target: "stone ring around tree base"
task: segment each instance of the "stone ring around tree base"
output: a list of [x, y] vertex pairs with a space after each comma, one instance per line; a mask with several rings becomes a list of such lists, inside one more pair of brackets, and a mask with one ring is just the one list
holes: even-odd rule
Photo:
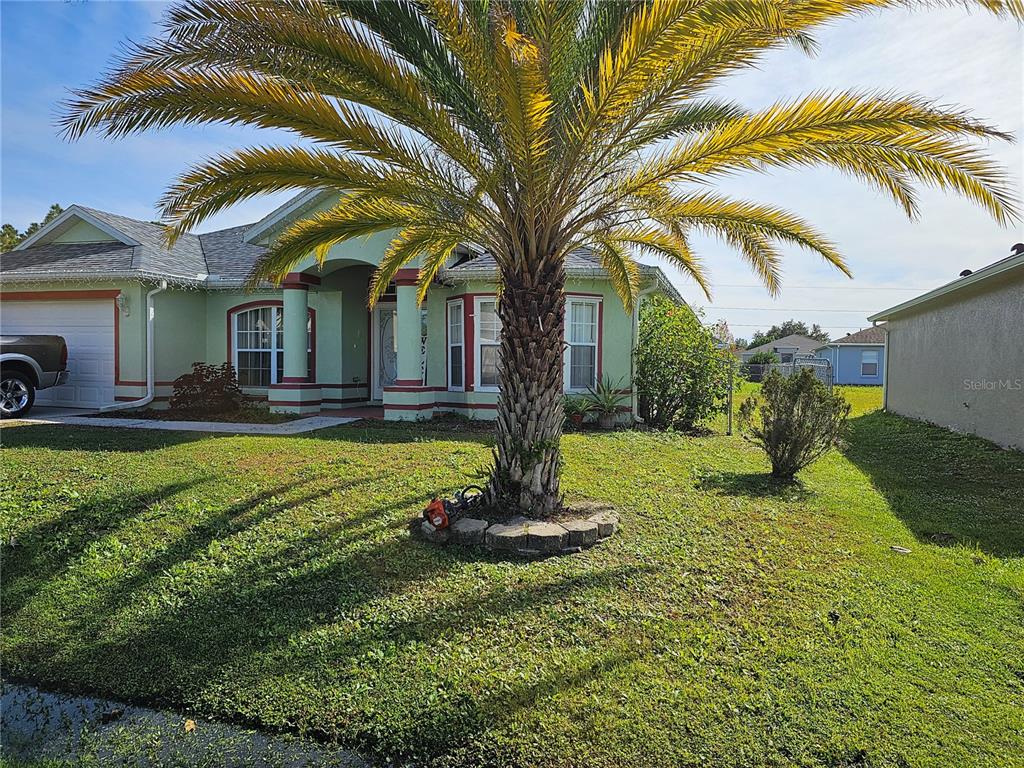
[[587, 503], [571, 508], [569, 512], [583, 515], [554, 521], [542, 521], [516, 516], [501, 522], [490, 522], [483, 519], [467, 517], [458, 519], [449, 528], [437, 529], [428, 522], [420, 519], [414, 520], [410, 526], [410, 532], [414, 537], [436, 544], [451, 544], [469, 547], [481, 546], [495, 553], [528, 558], [577, 553], [608, 538], [618, 530], [619, 524], [618, 516], [610, 505]]

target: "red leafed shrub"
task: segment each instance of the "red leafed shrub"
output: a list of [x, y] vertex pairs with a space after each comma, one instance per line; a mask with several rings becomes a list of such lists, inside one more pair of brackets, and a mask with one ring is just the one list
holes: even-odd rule
[[198, 362], [193, 364], [192, 371], [177, 378], [173, 383], [173, 393], [169, 403], [172, 410], [193, 414], [233, 413], [238, 411], [244, 406], [244, 397], [238, 383], [234, 368], [229, 362], [219, 366]]

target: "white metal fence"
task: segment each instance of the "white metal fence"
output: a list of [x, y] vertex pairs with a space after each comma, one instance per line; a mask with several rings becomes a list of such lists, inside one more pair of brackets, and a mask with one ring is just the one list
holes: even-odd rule
[[740, 367], [741, 374], [750, 381], [759, 382], [772, 371], [776, 371], [785, 376], [791, 376], [806, 368], [810, 368], [816, 377], [831, 391], [834, 383], [834, 375], [832, 366], [829, 360], [813, 357], [797, 357], [792, 362], [763, 364], [742, 363]]

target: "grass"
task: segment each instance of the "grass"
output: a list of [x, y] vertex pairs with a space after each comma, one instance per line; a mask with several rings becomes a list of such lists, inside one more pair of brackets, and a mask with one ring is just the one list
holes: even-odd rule
[[254, 424], [272, 424], [283, 423], [304, 417], [299, 415], [273, 412], [267, 406], [247, 405], [236, 411], [225, 413], [208, 413], [198, 414], [186, 411], [177, 411], [167, 408], [147, 408], [116, 411], [94, 414], [98, 417], [109, 418], [167, 420], [178, 421], [199, 421]]
[[610, 500], [620, 508], [624, 530], [603, 545], [571, 557], [519, 564], [409, 541], [405, 526], [427, 497], [473, 480], [489, 461], [489, 434], [427, 425], [355, 424], [292, 439], [29, 426], [2, 430], [7, 491], [0, 497], [4, 551], [2, 651], [7, 675], [60, 689], [94, 693], [341, 741], [383, 761], [443, 767], [489, 765], [528, 766], [1024, 766], [1024, 455], [877, 412], [878, 389], [856, 388], [851, 444], [805, 471], [798, 486], [772, 484], [764, 457], [737, 436], [694, 437], [626, 432], [566, 436], [564, 486], [570, 501], [587, 496]]

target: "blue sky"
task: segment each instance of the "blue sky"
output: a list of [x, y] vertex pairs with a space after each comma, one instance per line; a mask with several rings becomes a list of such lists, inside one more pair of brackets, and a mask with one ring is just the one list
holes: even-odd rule
[[[69, 144], [59, 139], [53, 121], [67, 89], [94, 81], [126, 38], [141, 39], [153, 33], [163, 5], [155, 2], [3, 2], [0, 6], [0, 73], [2, 88], [1, 220], [23, 227], [42, 216], [52, 202], [79, 203], [144, 219], [156, 218], [155, 202], [178, 173], [204, 156], [263, 141], [279, 142], [285, 137], [227, 127], [176, 128], [112, 142], [92, 137]], [[1012, 243], [1024, 240], [1020, 224], [1005, 230], [965, 201], [930, 190], [921, 195], [922, 217], [909, 223], [893, 203], [863, 186], [827, 170], [801, 170], [730, 179], [721, 187], [731, 194], [786, 207], [810, 220], [838, 243], [854, 273], [852, 282], [807, 253], [787, 249], [783, 293], [771, 299], [740, 260], [716, 241], [698, 241], [714, 285], [714, 302], [709, 304], [691, 282], [668, 269], [687, 301], [706, 309], [706, 319], [727, 318], [736, 335], [749, 337], [754, 331], [790, 317], [819, 323], [835, 336], [866, 325], [865, 316], [951, 279], [963, 268], [977, 268], [1007, 255]], [[963, 106], [1003, 129], [1024, 137], [1024, 34], [1016, 25], [959, 7], [912, 13], [896, 11], [844, 22], [820, 32], [821, 53], [814, 59], [794, 51], [777, 51], [755, 69], [723, 83], [720, 93], [753, 108], [820, 89], [884, 89], [925, 95], [943, 104]], [[205, 230], [254, 221], [290, 196], [283, 195], [245, 203], [203, 224]], [[1019, 197], [1024, 160], [1021, 145], [992, 144], [991, 151], [1012, 173]]]

